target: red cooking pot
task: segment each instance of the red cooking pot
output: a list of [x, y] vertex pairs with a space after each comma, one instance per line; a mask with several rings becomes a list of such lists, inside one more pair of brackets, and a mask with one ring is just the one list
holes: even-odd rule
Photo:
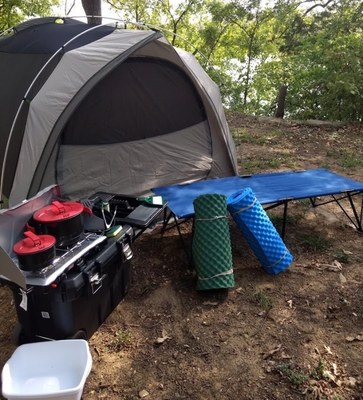
[[24, 232], [25, 238], [18, 242], [12, 248], [17, 255], [21, 269], [27, 271], [38, 271], [50, 265], [55, 256], [55, 248], [56, 238], [50, 235], [37, 235], [30, 231]]
[[66, 247], [71, 246], [77, 242], [84, 230], [83, 216], [84, 206], [78, 202], [65, 202], [53, 201], [51, 204], [35, 212], [33, 215], [34, 220], [45, 227], [45, 232], [56, 237], [56, 243], [57, 247]]

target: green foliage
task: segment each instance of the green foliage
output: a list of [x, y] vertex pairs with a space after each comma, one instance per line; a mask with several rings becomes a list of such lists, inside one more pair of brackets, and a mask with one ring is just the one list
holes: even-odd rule
[[119, 330], [115, 332], [114, 339], [110, 344], [109, 342], [109, 347], [114, 351], [119, 351], [125, 348], [127, 348], [131, 346], [133, 342], [133, 337], [131, 333], [129, 331], [125, 330]]
[[325, 363], [323, 359], [320, 359], [317, 366], [314, 368], [310, 375], [313, 378], [316, 380], [322, 380], [324, 379]]
[[30, 17], [45, 16], [51, 14], [52, 7], [58, 5], [60, 2], [60, 0], [35, 0], [31, 1], [17, 0], [0, 0], [0, 32], [12, 27]]
[[[275, 227], [281, 228], [284, 221], [283, 215], [280, 213], [281, 214], [272, 213], [271, 211], [267, 213], [272, 223]], [[288, 214], [286, 218], [285, 222], [288, 226], [297, 225], [298, 221], [303, 217], [301, 215], [297, 215], [295, 216]]]
[[340, 148], [338, 149], [333, 149], [327, 152], [327, 156], [333, 158], [344, 168], [351, 169], [358, 168], [362, 166], [363, 166], [363, 160], [359, 152], [358, 153], [354, 152], [353, 153], [350, 149]]
[[280, 83], [288, 84], [287, 112], [289, 116], [300, 119], [319, 119], [359, 121], [363, 119], [363, 66], [361, 61], [363, 52], [362, 15], [362, 4], [356, 1], [349, 2], [343, 1], [333, 3], [333, 8], [312, 16], [301, 14], [295, 16], [290, 27], [286, 29], [282, 36], [279, 58], [267, 62], [262, 71], [262, 76], [256, 77], [256, 83], [260, 83], [258, 87], [270, 101], [267, 101], [267, 107], [258, 107], [258, 113], [271, 111], [274, 100], [269, 92], [263, 89], [261, 79], [265, 82], [275, 82], [273, 86], [275, 94]]
[[333, 255], [339, 262], [344, 263], [348, 263], [349, 261], [349, 254], [343, 251], [338, 251], [333, 254]]
[[301, 237], [301, 242], [300, 242], [303, 247], [309, 250], [316, 251], [322, 251], [328, 249], [332, 244], [331, 240], [327, 239], [326, 237], [321, 234], [317, 232], [312, 232], [307, 234], [303, 234]]
[[280, 374], [288, 379], [293, 385], [298, 386], [302, 385], [303, 384], [308, 381], [309, 377], [305, 374], [301, 372], [296, 368], [295, 368], [289, 364], [284, 363], [277, 366], [277, 370]]
[[254, 302], [262, 308], [266, 310], [268, 310], [272, 308], [272, 301], [268, 295], [266, 295], [266, 293], [260, 290], [258, 291], [257, 291], [253, 294], [253, 298]]
[[[225, 29], [219, 41], [221, 47], [215, 60], [224, 74], [229, 74], [231, 81], [225, 80], [225, 86], [222, 93], [227, 106], [233, 109], [242, 109], [246, 112], [258, 115], [274, 115], [278, 90], [282, 84], [289, 86], [286, 104], [286, 115], [293, 118], [304, 119], [320, 119], [358, 121], [363, 120], [363, 65], [361, 61], [363, 53], [362, 4], [355, 0], [350, 2], [346, 1], [335, 1], [328, 7], [315, 8], [310, 11], [299, 8], [297, 1], [278, 1], [270, 8], [259, 9], [260, 2], [247, 1], [228, 17], [232, 24]], [[220, 16], [223, 12], [220, 6], [218, 10]], [[225, 9], [232, 3], [227, 2]]]

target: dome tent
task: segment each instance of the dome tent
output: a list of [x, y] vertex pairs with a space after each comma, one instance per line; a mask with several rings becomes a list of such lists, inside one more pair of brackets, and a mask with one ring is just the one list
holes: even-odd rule
[[65, 199], [85, 197], [98, 190], [133, 195], [145, 194], [155, 187], [225, 176], [235, 175], [237, 170], [234, 144], [227, 125], [218, 88], [191, 54], [175, 48], [158, 31], [121, 29], [116, 26], [104, 25], [92, 26], [70, 18], [38, 18], [16, 26], [12, 35], [0, 38], [0, 84], [3, 89], [0, 98], [1, 122], [0, 129], [0, 150], [3, 161], [1, 178], [2, 193], [9, 197], [10, 207], [32, 196], [53, 183], [58, 184]]

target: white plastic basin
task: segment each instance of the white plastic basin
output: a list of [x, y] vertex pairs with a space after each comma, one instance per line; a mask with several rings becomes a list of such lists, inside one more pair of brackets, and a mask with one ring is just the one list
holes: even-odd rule
[[5, 398], [11, 400], [47, 399], [60, 400], [80, 400], [82, 395], [84, 385], [87, 377], [91, 370], [92, 364], [92, 360], [87, 341], [80, 339], [62, 340], [25, 344], [18, 347], [4, 366], [2, 372], [2, 393]]

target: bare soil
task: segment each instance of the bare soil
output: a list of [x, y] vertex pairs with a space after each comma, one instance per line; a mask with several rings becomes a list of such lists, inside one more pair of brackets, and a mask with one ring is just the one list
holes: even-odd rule
[[[134, 243], [130, 292], [89, 341], [94, 365], [84, 388], [83, 399], [167, 400], [184, 399], [196, 400], [277, 399], [363, 399], [363, 235], [357, 231], [334, 202], [314, 209], [305, 201], [295, 201], [290, 204], [285, 243], [294, 256], [294, 262], [286, 271], [276, 276], [266, 274], [234, 223], [230, 221], [235, 287], [224, 291], [197, 292], [195, 273], [191, 268], [176, 229], [170, 229], [162, 237], [159, 228], [144, 234]], [[358, 180], [363, 181], [363, 125], [345, 125], [305, 124], [298, 122], [256, 118], [230, 113], [228, 121], [236, 139], [240, 174], [324, 167]], [[6, 287], [0, 287], [0, 369], [14, 350], [12, 332], [17, 320], [10, 290]], [[276, 209], [268, 215], [280, 230], [281, 210]], [[190, 243], [192, 239], [190, 222], [183, 225], [183, 237]], [[356, 195], [355, 201], [359, 207], [362, 197]]]

